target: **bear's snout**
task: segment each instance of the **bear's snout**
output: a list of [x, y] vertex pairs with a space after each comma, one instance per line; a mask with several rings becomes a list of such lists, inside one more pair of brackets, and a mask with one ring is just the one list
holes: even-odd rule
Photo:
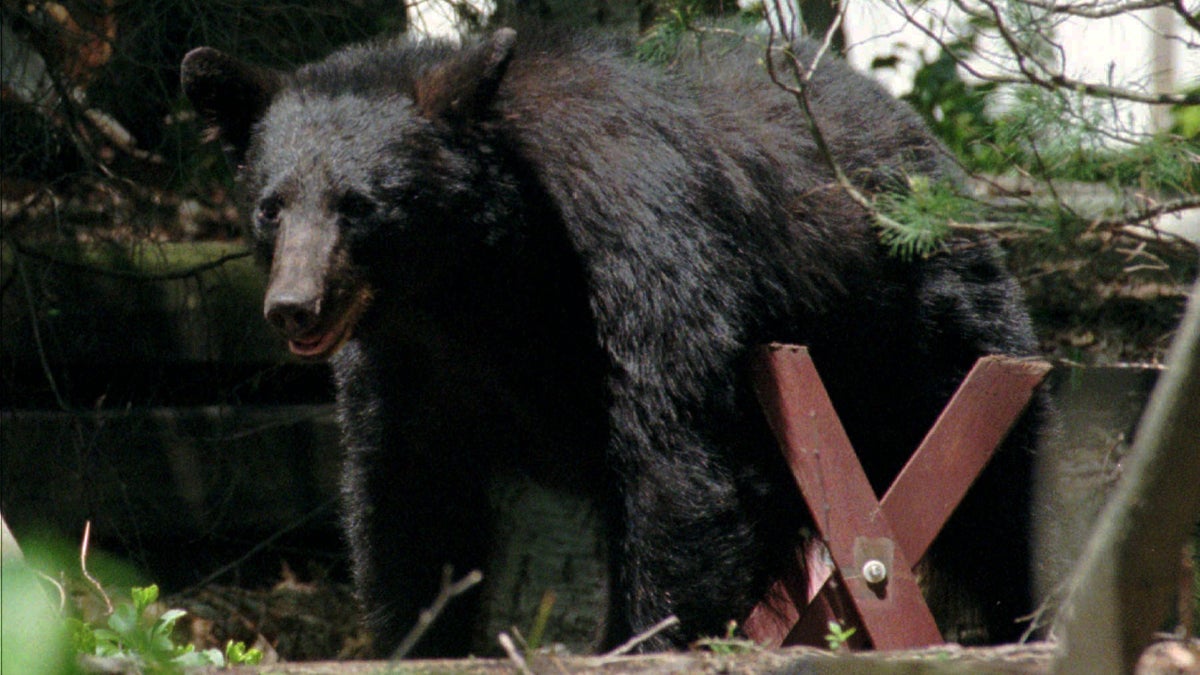
[[267, 321], [284, 335], [291, 338], [303, 336], [311, 331], [319, 324], [320, 314], [320, 297], [303, 297], [292, 293], [282, 292], [267, 297], [264, 304], [264, 314]]

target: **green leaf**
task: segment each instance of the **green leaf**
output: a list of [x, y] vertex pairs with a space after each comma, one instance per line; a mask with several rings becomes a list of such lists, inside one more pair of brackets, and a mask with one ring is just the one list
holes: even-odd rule
[[[94, 654], [98, 656], [116, 656], [124, 653], [120, 643], [116, 638], [115, 634], [111, 634], [111, 639], [98, 639]], [[99, 633], [98, 629], [96, 632]]]
[[158, 623], [166, 623], [172, 625], [180, 618], [187, 614], [186, 610], [179, 609], [170, 609], [164, 612], [158, 619]]
[[253, 648], [247, 648], [244, 642], [230, 640], [226, 646], [225, 654], [226, 660], [229, 665], [258, 665], [261, 661], [263, 657], [263, 651]]
[[210, 666], [223, 667], [226, 665], [226, 661], [220, 650], [214, 649], [199, 651], [189, 650], [171, 659], [171, 664], [182, 667], [189, 667]]
[[95, 632], [92, 627], [75, 618], [66, 618], [66, 624], [76, 651], [83, 654], [95, 654], [97, 649], [98, 641]]
[[98, 642], [105, 643], [114, 643], [119, 642], [120, 638], [116, 633], [111, 630], [102, 628], [93, 628], [92, 633]]
[[150, 605], [157, 601], [159, 594], [159, 589], [157, 585], [151, 584], [150, 586], [144, 587], [136, 587], [131, 590], [131, 595], [138, 615]]
[[136, 632], [138, 620], [138, 614], [133, 605], [123, 603], [117, 606], [109, 617], [107, 624], [116, 634], [121, 639], [128, 639]]
[[170, 609], [163, 613], [157, 620], [152, 628], [152, 633], [168, 635], [172, 632], [178, 619], [186, 615], [186, 611], [179, 609]]
[[176, 646], [171, 637], [169, 632], [164, 632], [154, 629], [150, 634], [145, 647], [155, 658], [170, 657], [180, 653], [180, 648]]

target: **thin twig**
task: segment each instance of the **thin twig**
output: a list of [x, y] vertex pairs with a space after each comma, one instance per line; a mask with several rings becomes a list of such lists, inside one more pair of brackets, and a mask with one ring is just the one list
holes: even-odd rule
[[1129, 2], [1102, 3], [1098, 2], [1080, 3], [1069, 3], [1053, 2], [1046, 0], [1022, 0], [1023, 4], [1056, 14], [1063, 14], [1092, 19], [1107, 18], [1135, 11], [1170, 6], [1170, 0], [1136, 0]]
[[231, 261], [252, 256], [252, 251], [246, 250], [225, 254], [215, 259], [185, 269], [154, 273], [107, 268], [60, 258], [27, 246], [12, 238], [8, 238], [15, 250], [22, 255], [49, 263], [101, 276], [137, 281], [147, 282], [181, 280], [195, 277], [205, 272], [218, 268]]
[[333, 505], [335, 498], [330, 498], [299, 519], [283, 527], [258, 543], [240, 557], [211, 573], [203, 579], [181, 592], [180, 595], [186, 595], [206, 586], [238, 566], [288, 533], [302, 526], [323, 513]]
[[114, 609], [111, 601], [100, 582], [87, 570], [87, 556], [89, 551], [91, 522], [88, 519], [85, 523], [81, 547], [80, 558], [80, 565], [83, 576], [95, 587], [105, 602], [107, 614], [112, 614]]
[[[804, 115], [814, 142], [823, 159], [831, 170], [837, 183], [850, 198], [867, 212], [879, 226], [892, 231], [904, 231], [904, 226], [880, 212], [871, 201], [852, 184], [842, 169], [826, 139], [811, 105], [808, 89], [811, 77], [832, 39], [832, 32], [827, 32], [821, 49], [808, 67], [803, 67], [794, 50], [794, 39], [782, 25], [782, 9], [776, 1], [776, 9], [780, 25], [778, 34], [782, 36], [786, 44], [782, 49], [776, 47], [777, 33], [774, 21], [768, 21], [768, 41], [765, 61], [768, 74], [772, 82], [796, 99]], [[775, 65], [775, 53], [781, 51], [791, 69], [796, 85], [791, 85], [782, 81]], [[830, 29], [834, 29], [841, 23], [836, 20]], [[844, 10], [839, 10], [840, 17]]]
[[[973, 76], [985, 82], [1000, 84], [1030, 84], [1052, 91], [1069, 90], [1093, 96], [1119, 99], [1156, 105], [1177, 104], [1188, 104], [1200, 102], [1200, 93], [1192, 92], [1181, 94], [1165, 93], [1151, 94], [1070, 78], [1060, 74], [1051, 73], [1044, 77], [1028, 72], [1022, 76], [1000, 75], [984, 73], [966, 60], [955, 57], [955, 63]], [[936, 44], [943, 51], [953, 56], [953, 52], [939, 34], [927, 26], [909, 11], [902, 0], [898, 0], [888, 4], [892, 9], [902, 15], [908, 24], [917, 29]], [[1012, 55], [1019, 60], [1027, 55], [1024, 51]]]
[[621, 645], [603, 655], [603, 658], [607, 658], [623, 656], [631, 651], [641, 644], [660, 633], [681, 623], [676, 615], [671, 615], [657, 623], [645, 631], [633, 637]]
[[1195, 208], [1200, 208], [1200, 195], [1179, 198], [1163, 202], [1151, 207], [1137, 211], [1136, 213], [1109, 218], [1096, 220], [1091, 224], [1095, 228], [1120, 228], [1125, 226], [1138, 224], [1165, 215]]
[[533, 675], [533, 671], [529, 668], [527, 663], [513, 642], [512, 638], [505, 632], [498, 633], [498, 641], [518, 671], [523, 675]]
[[70, 407], [63, 396], [58, 386], [53, 370], [50, 366], [39, 326], [38, 307], [34, 300], [32, 288], [23, 263], [18, 257], [14, 261], [23, 288], [30, 319], [30, 325], [40, 364], [51, 390], [60, 409], [64, 411], [70, 411]]
[[34, 569], [35, 574], [41, 578], [47, 583], [55, 587], [58, 594], [58, 600], [57, 611], [61, 613], [65, 611], [67, 604], [67, 594], [64, 582], [58, 580], [39, 570]]
[[404, 658], [416, 645], [444, 609], [449, 601], [469, 590], [482, 581], [484, 575], [478, 570], [473, 570], [457, 582], [452, 582], [453, 568], [447, 565], [443, 570], [443, 576], [440, 590], [430, 607], [420, 612], [417, 623], [407, 634], [393, 653], [391, 659], [396, 660]]

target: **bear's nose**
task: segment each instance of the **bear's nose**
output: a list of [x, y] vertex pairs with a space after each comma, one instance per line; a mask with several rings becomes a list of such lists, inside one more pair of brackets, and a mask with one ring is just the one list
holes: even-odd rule
[[291, 337], [301, 336], [309, 332], [317, 325], [319, 318], [319, 299], [303, 299], [284, 295], [284, 296], [269, 298], [265, 308], [265, 316], [268, 322], [285, 335]]

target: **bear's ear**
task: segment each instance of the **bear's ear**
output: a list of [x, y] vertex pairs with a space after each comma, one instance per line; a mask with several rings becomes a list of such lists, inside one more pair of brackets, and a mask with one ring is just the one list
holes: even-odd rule
[[211, 134], [228, 145], [239, 161], [248, 147], [253, 124], [262, 117], [274, 96], [283, 87], [284, 75], [276, 71], [246, 64], [213, 48], [201, 47], [188, 52], [182, 63], [181, 78], [183, 90], [197, 111], [211, 126]]
[[517, 32], [510, 28], [501, 28], [475, 46], [459, 53], [446, 62], [433, 68], [415, 83], [415, 105], [426, 119], [438, 119], [454, 123], [476, 119], [482, 115], [495, 97], [513, 54]]

